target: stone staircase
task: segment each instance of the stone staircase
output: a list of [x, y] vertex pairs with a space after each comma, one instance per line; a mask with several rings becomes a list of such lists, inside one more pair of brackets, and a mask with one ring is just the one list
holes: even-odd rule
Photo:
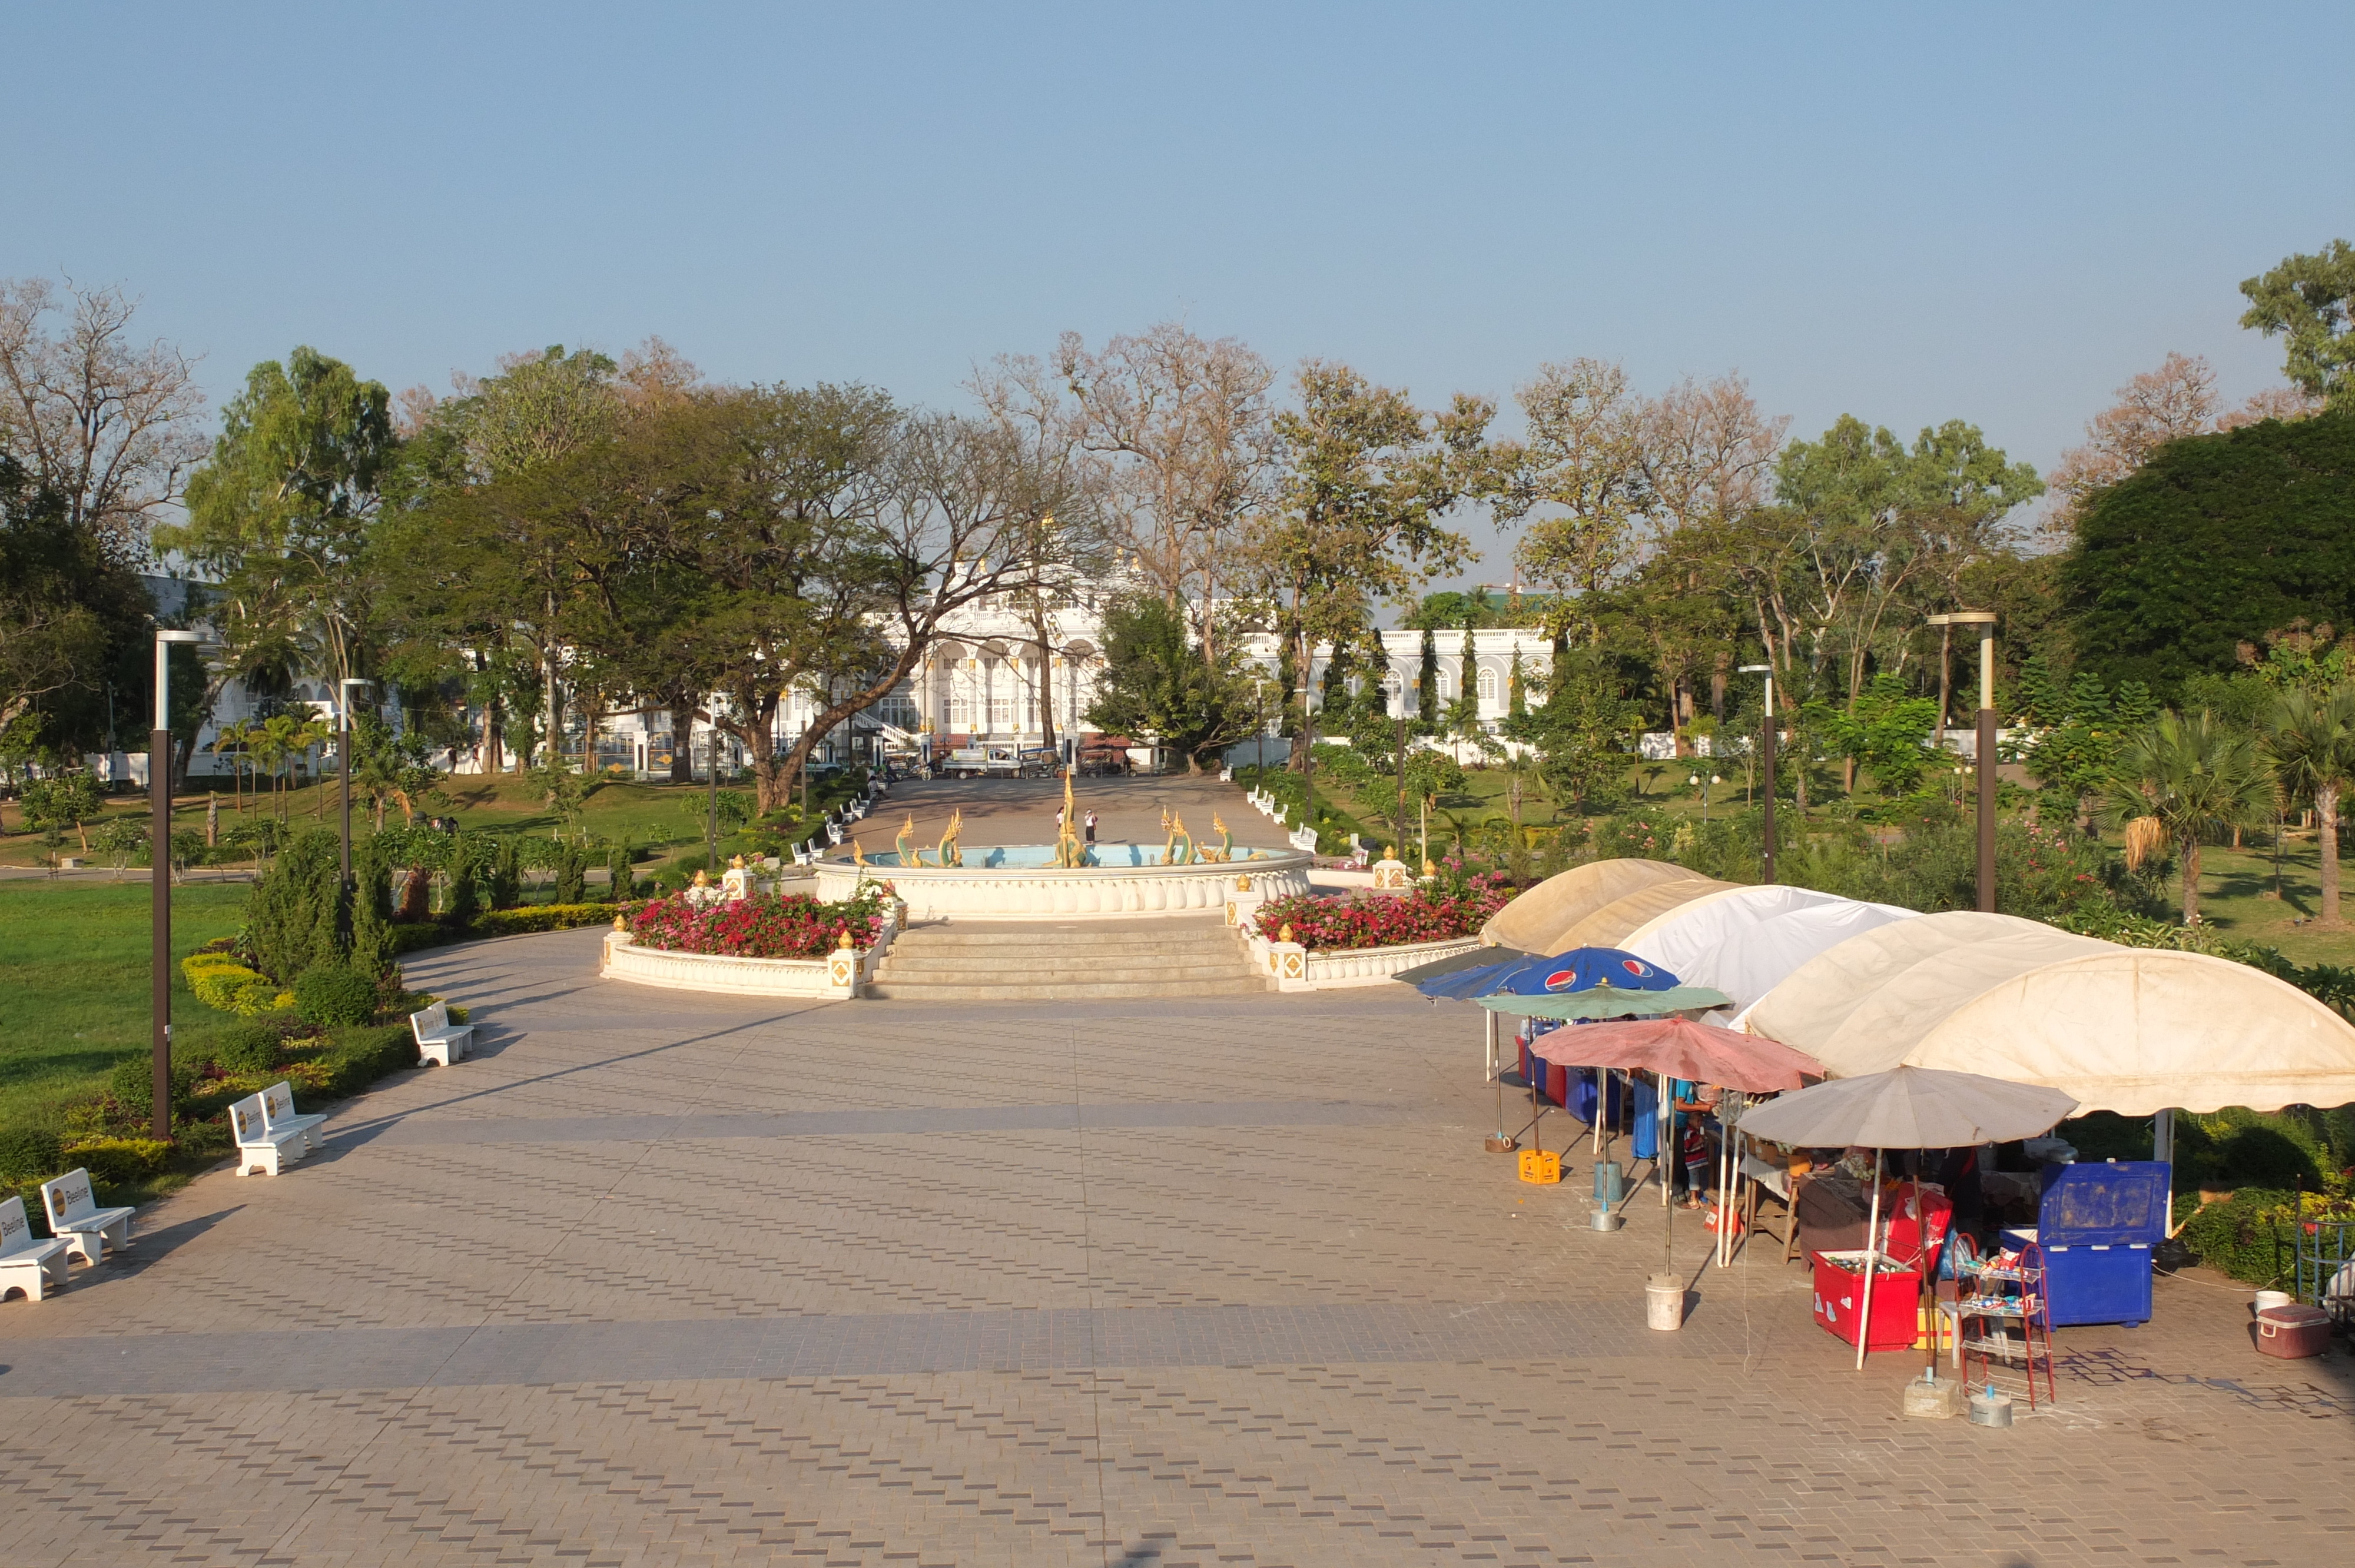
[[970, 922], [911, 929], [896, 938], [866, 994], [890, 1000], [946, 1001], [1124, 999], [1181, 999], [1260, 995], [1274, 991], [1273, 980], [1252, 973], [1241, 943], [1221, 919], [1146, 918], [1106, 922]]

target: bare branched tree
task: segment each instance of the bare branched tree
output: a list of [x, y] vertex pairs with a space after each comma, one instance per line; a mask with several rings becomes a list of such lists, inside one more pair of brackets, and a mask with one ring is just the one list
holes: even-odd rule
[[[197, 422], [205, 402], [187, 358], [167, 342], [135, 343], [130, 334], [137, 302], [114, 287], [55, 289], [47, 279], [0, 281], [0, 443], [62, 499], [74, 527], [94, 531], [127, 553], [143, 553], [151, 519], [178, 497], [188, 471], [205, 454], [209, 445]], [[55, 313], [65, 318], [54, 331], [46, 320]]]
[[[1172, 608], [1188, 613], [1206, 662], [1217, 659], [1213, 607], [1227, 584], [1241, 530], [1265, 509], [1271, 496], [1276, 450], [1269, 397], [1274, 372], [1262, 357], [1237, 339], [1207, 340], [1178, 323], [1163, 323], [1140, 334], [1116, 337], [1092, 354], [1078, 334], [1065, 334], [1056, 351], [1052, 369], [1072, 398], [1071, 418], [1080, 445], [1105, 461], [1105, 512], [1114, 536], [1133, 567]], [[1005, 368], [1035, 394], [1050, 389], [1041, 366], [1009, 360]]]

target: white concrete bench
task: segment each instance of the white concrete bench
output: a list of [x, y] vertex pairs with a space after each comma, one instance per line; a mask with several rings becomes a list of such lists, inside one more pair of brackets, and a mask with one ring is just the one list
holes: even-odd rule
[[446, 1066], [464, 1057], [470, 1051], [474, 1030], [472, 1024], [453, 1024], [449, 1021], [447, 1004], [438, 1001], [409, 1017], [422, 1060]]
[[22, 1197], [12, 1197], [0, 1203], [0, 1299], [11, 1289], [23, 1289], [29, 1300], [41, 1301], [51, 1287], [63, 1288], [67, 1283], [69, 1243], [63, 1239], [40, 1240], [32, 1236]]
[[100, 1208], [95, 1202], [91, 1182], [86, 1169], [78, 1169], [42, 1184], [41, 1192], [52, 1235], [68, 1242], [69, 1251], [94, 1266], [103, 1260], [106, 1246], [127, 1247], [130, 1242], [130, 1224], [134, 1211], [129, 1207]]
[[267, 1125], [262, 1096], [257, 1094], [233, 1103], [229, 1108], [233, 1133], [238, 1147], [239, 1174], [249, 1175], [259, 1171], [275, 1176], [286, 1166], [301, 1159], [308, 1148], [305, 1133], [293, 1129], [271, 1130]]
[[281, 1081], [261, 1092], [265, 1128], [271, 1131], [293, 1130], [304, 1134], [306, 1150], [315, 1151], [323, 1146], [323, 1139], [317, 1129], [327, 1118], [323, 1114], [297, 1114], [289, 1082]]

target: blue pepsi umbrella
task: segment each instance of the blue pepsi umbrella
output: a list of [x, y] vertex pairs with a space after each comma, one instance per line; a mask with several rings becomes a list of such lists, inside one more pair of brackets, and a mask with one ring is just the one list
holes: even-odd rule
[[1678, 985], [1678, 977], [1633, 954], [1613, 948], [1582, 947], [1550, 958], [1531, 958], [1508, 967], [1494, 976], [1494, 982], [1474, 994], [1537, 996], [1587, 991], [1603, 984], [1625, 991], [1667, 991]]

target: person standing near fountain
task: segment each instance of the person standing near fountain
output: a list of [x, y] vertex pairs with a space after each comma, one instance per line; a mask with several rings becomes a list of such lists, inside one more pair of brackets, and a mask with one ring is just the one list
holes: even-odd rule
[[1098, 820], [1096, 813], [1092, 807], [1084, 815], [1085, 845], [1092, 847], [1096, 843], [1096, 837]]

